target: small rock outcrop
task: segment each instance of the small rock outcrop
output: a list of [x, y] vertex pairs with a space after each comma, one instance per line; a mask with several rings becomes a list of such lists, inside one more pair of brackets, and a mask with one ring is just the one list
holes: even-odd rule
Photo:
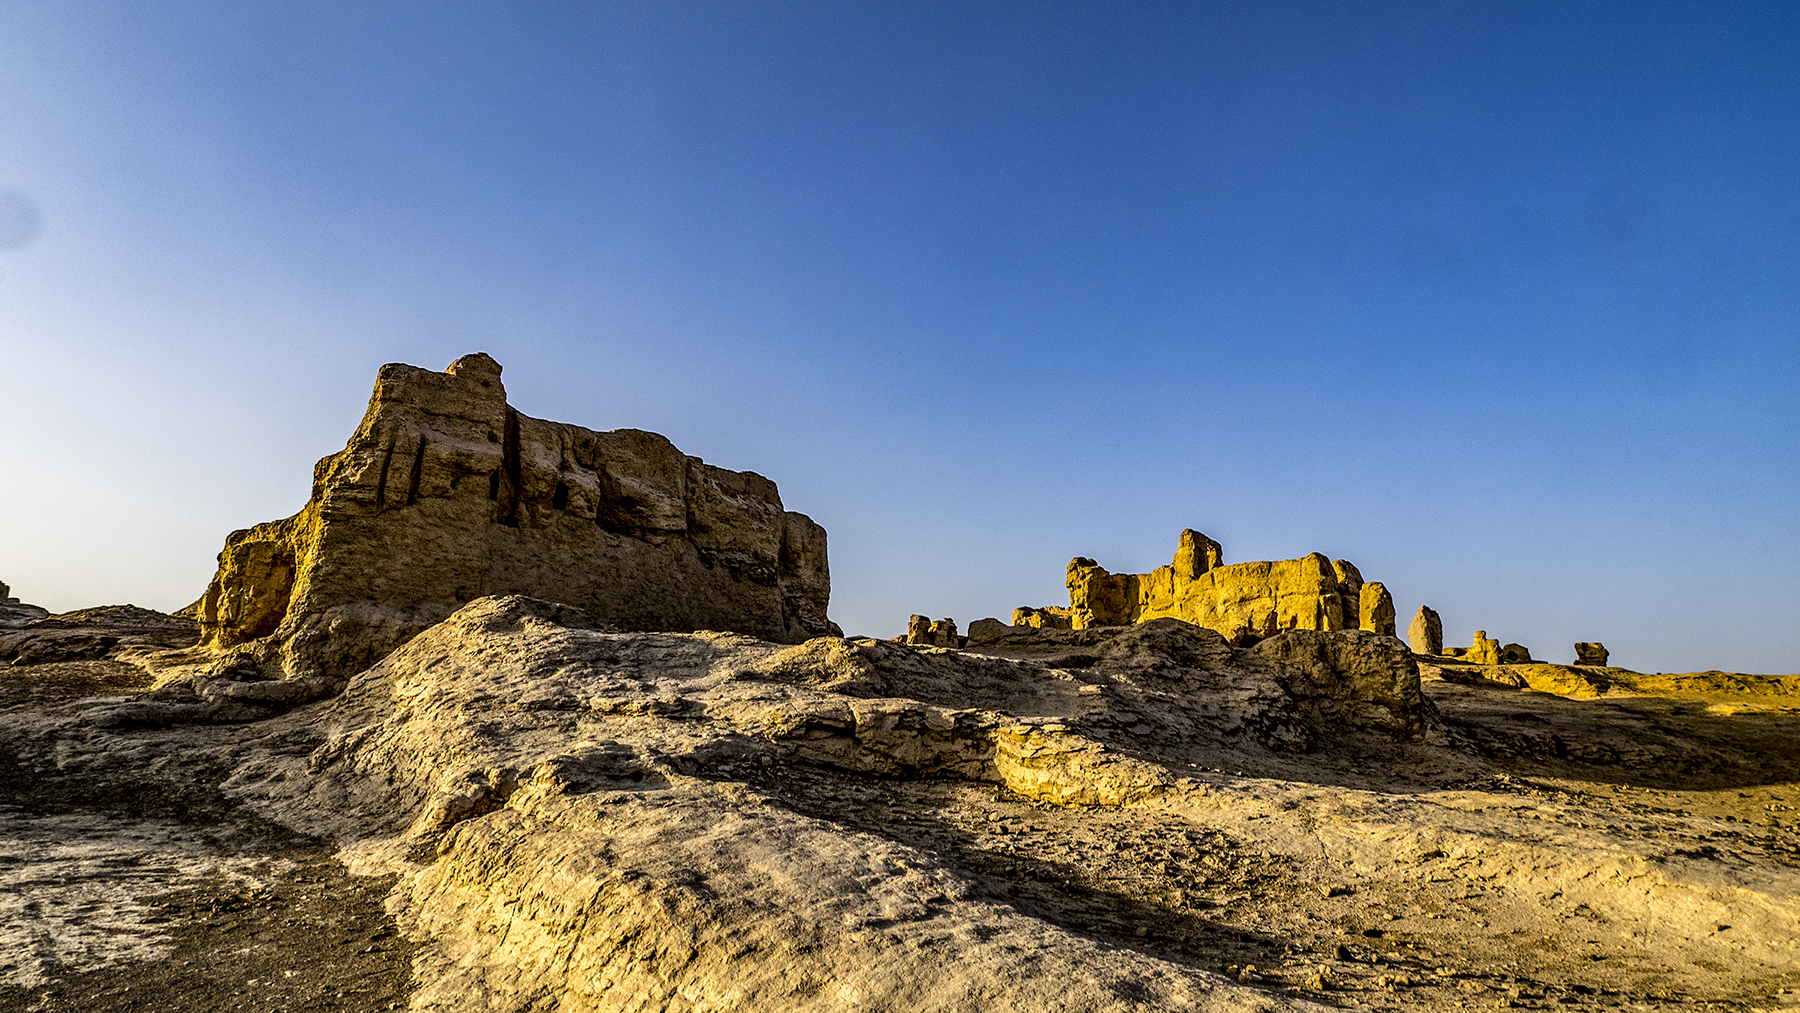
[[995, 618], [985, 618], [971, 623], [964, 639], [967, 645], [977, 645], [998, 640], [1010, 632], [1011, 627]]
[[131, 605], [100, 606], [52, 616], [37, 607], [8, 604], [7, 611], [13, 622], [0, 621], [0, 661], [19, 666], [104, 659], [133, 648], [166, 650], [190, 647], [196, 642], [199, 630], [193, 620]]
[[1362, 585], [1359, 594], [1359, 629], [1388, 637], [1395, 636], [1396, 613], [1392, 597], [1381, 582], [1367, 582]]
[[1066, 629], [1085, 628], [1090, 625], [1091, 614], [1084, 610], [1081, 616], [1076, 616], [1074, 610], [1059, 605], [1040, 608], [1022, 607], [1014, 609], [1011, 626], [1053, 629]]
[[572, 603], [602, 623], [633, 630], [729, 630], [783, 643], [836, 632], [826, 615], [830, 590], [825, 530], [802, 514], [785, 511], [774, 482], [754, 473], [723, 470], [683, 453], [659, 434], [627, 429], [600, 432], [525, 416], [507, 404], [498, 362], [481, 353], [461, 357], [442, 372], [397, 363], [381, 367], [365, 418], [345, 449], [316, 465], [311, 499], [296, 516], [232, 533], [220, 555], [218, 572], [195, 607], [205, 646], [220, 650], [253, 643], [261, 666], [295, 678], [339, 680], [366, 667], [470, 600], [499, 593], [527, 594]]
[[1500, 648], [1499, 656], [1501, 664], [1528, 664], [1533, 662], [1529, 649], [1522, 645], [1515, 643], [1507, 643]]
[[904, 642], [911, 645], [931, 646], [955, 648], [960, 646], [961, 642], [954, 620], [948, 618], [934, 621], [925, 616], [916, 614], [909, 617], [907, 633], [904, 638]]
[[1443, 654], [1442, 626], [1440, 616], [1432, 609], [1422, 604], [1408, 628], [1408, 642], [1413, 654], [1435, 656]]
[[1175, 618], [1220, 632], [1235, 643], [1246, 644], [1291, 629], [1328, 631], [1358, 628], [1366, 587], [1376, 588], [1372, 602], [1378, 613], [1371, 620], [1379, 623], [1379, 601], [1387, 599], [1386, 635], [1393, 633], [1392, 603], [1379, 583], [1366, 585], [1354, 565], [1316, 553], [1292, 560], [1223, 564], [1220, 543], [1194, 530], [1183, 530], [1173, 562], [1148, 574], [1112, 574], [1092, 559], [1080, 556], [1070, 562], [1065, 576], [1071, 602], [1068, 609], [1016, 609], [1013, 626], [1060, 627], [1065, 612], [1070, 628], [1131, 625], [1157, 618]]
[[1318, 715], [1314, 723], [1387, 732], [1398, 737], [1415, 737], [1424, 731], [1428, 710], [1422, 697], [1419, 668], [1406, 646], [1390, 635], [1365, 630], [1328, 632], [1292, 629], [1257, 643], [1248, 653], [1304, 675], [1305, 679], [1285, 678], [1282, 683], [1287, 692]]
[[1576, 653], [1576, 664], [1586, 666], [1604, 666], [1608, 664], [1609, 653], [1604, 644], [1596, 642], [1578, 642], [1573, 645]]
[[1469, 664], [1496, 665], [1501, 663], [1501, 647], [1498, 641], [1488, 637], [1485, 630], [1477, 630], [1474, 635], [1471, 646], [1463, 657]]
[[[10, 597], [5, 593], [0, 593], [0, 630], [13, 629], [44, 618], [49, 615], [48, 610], [35, 605], [23, 603], [18, 598]], [[4, 585], [0, 585], [0, 592], [11, 592]]]

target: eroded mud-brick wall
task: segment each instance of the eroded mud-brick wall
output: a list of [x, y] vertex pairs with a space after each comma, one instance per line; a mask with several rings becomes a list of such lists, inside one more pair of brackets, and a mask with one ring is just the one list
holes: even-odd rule
[[364, 666], [471, 599], [493, 594], [522, 594], [578, 605], [599, 622], [640, 630], [732, 630], [786, 643], [828, 633], [829, 574], [825, 531], [804, 515], [784, 510], [775, 483], [755, 473], [724, 470], [684, 454], [661, 435], [631, 429], [601, 432], [527, 417], [507, 404], [497, 361], [474, 353], [439, 372], [398, 363], [382, 367], [366, 416], [344, 450], [318, 463], [309, 504], [293, 517], [232, 533], [220, 557], [220, 567], [197, 608], [206, 644], [222, 648], [269, 636], [282, 643], [283, 665], [290, 673]]

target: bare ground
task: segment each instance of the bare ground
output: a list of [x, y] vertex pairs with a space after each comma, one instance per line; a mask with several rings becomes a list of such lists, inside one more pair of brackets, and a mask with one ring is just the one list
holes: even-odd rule
[[[1422, 847], [1406, 864], [1375, 870], [1295, 845], [1341, 805], [1355, 803], [1362, 819], [1404, 823], [1413, 804], [1544, 828], [1538, 847], [1579, 840], [1650, 844], [1727, 879], [1800, 870], [1800, 711], [1786, 699], [1697, 689], [1682, 694], [1576, 700], [1495, 684], [1456, 671], [1425, 686], [1441, 717], [1434, 743], [1392, 743], [1355, 735], [1297, 756], [1193, 742], [1180, 756], [1193, 780], [1178, 805], [1123, 808], [1049, 806], [982, 782], [879, 779], [811, 766], [747, 763], [712, 775], [745, 782], [796, 811], [923, 849], [971, 879], [991, 898], [1080, 934], [1322, 1004], [1359, 1008], [1800, 1009], [1800, 967], [1733, 957], [1757, 943], [1751, 927], [1687, 916], [1671, 920], [1677, 943], [1637, 937], [1578, 899], [1580, 884], [1554, 869], [1499, 872], [1478, 856]], [[1, 969], [0, 1010], [388, 1010], [407, 1006], [415, 945], [399, 937], [381, 906], [390, 878], [349, 876], [329, 844], [259, 818], [217, 790], [241, 750], [306, 751], [316, 744], [287, 730], [233, 726], [119, 733], [101, 762], [75, 701], [142, 689], [140, 670], [113, 662], [71, 662], [0, 670], [0, 710], [11, 729], [0, 750], [0, 901], [8, 905], [8, 953], [33, 955]]]
[[0, 1011], [270, 1011], [331, 1010], [349, 1013], [404, 1008], [410, 988], [413, 945], [398, 936], [381, 905], [392, 879], [352, 877], [335, 857], [336, 845], [293, 832], [245, 810], [216, 789], [223, 776], [217, 757], [195, 747], [197, 739], [243, 737], [244, 728], [185, 729], [181, 734], [142, 732], [117, 763], [69, 762], [75, 700], [130, 692], [146, 684], [140, 669], [115, 662], [86, 661], [0, 669], [0, 713], [11, 719], [0, 745], [0, 913]]

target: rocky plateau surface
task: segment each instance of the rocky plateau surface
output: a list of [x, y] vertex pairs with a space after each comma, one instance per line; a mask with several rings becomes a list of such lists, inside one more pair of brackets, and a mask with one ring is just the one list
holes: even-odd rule
[[1800, 678], [1701, 673], [1654, 677], [1601, 666], [1489, 665], [1412, 654], [1399, 640], [1368, 631], [1289, 631], [1245, 647], [1178, 619], [1082, 630], [1005, 628], [964, 649], [828, 636], [788, 645], [733, 632], [624, 632], [572, 606], [512, 595], [474, 599], [345, 683], [343, 693], [247, 723], [118, 720], [191, 661], [192, 621], [122, 606], [57, 616], [9, 602], [0, 622], [0, 1010], [1036, 1010], [1800, 1007]]

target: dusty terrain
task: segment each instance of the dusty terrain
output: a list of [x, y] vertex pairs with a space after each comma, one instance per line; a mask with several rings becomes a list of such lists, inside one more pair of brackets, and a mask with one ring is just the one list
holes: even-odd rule
[[108, 718], [153, 681], [140, 666], [107, 659], [2, 667], [0, 1009], [520, 1010], [881, 1009], [1663, 1008], [1775, 1009], [1800, 1004], [1800, 679], [1472, 666], [1435, 657], [1422, 667], [1419, 735], [1360, 730], [1261, 654], [1170, 619], [1124, 630], [1064, 631], [968, 651], [827, 638], [793, 648], [732, 634], [616, 633], [567, 608], [511, 598], [476, 601], [353, 680], [343, 695], [250, 724], [135, 726]]
[[397, 936], [381, 905], [389, 881], [351, 875], [335, 857], [336, 847], [256, 816], [218, 790], [237, 749], [272, 747], [239, 727], [194, 728], [121, 746], [117, 753], [83, 751], [59, 730], [94, 702], [148, 689], [149, 680], [137, 666], [103, 660], [0, 667], [0, 943], [0, 1010], [82, 1011], [385, 1010], [405, 1007], [414, 946]]

